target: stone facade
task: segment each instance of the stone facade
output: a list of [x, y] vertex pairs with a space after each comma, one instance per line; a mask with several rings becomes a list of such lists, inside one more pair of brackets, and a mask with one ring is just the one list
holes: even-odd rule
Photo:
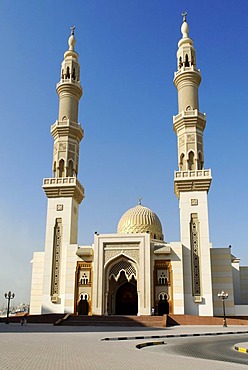
[[30, 314], [59, 313], [71, 313], [89, 315], [114, 315], [118, 314], [131, 315], [171, 314], [205, 316], [222, 315], [222, 301], [217, 297], [220, 291], [225, 290], [229, 295], [226, 304], [227, 315], [237, 316], [248, 315], [248, 267], [241, 267], [237, 258], [232, 255], [230, 248], [212, 248], [209, 235], [208, 194], [212, 180], [211, 169], [204, 169], [204, 155], [203, 134], [206, 124], [206, 117], [199, 109], [198, 89], [201, 81], [201, 73], [196, 67], [196, 51], [192, 40], [189, 36], [189, 29], [185, 14], [181, 29], [182, 37], [178, 42], [177, 65], [174, 81], [178, 94], [178, 114], [173, 117], [174, 130], [177, 136], [178, 168], [174, 174], [174, 190], [179, 201], [180, 217], [180, 242], [165, 242], [161, 223], [157, 215], [141, 203], [125, 212], [119, 222], [116, 234], [95, 234], [93, 244], [89, 246], [78, 246], [78, 208], [84, 197], [84, 189], [78, 179], [79, 146], [84, 134], [82, 127], [78, 122], [78, 104], [83, 92], [80, 82], [80, 67], [75, 47], [74, 27], [68, 42], [70, 48], [65, 52], [61, 70], [61, 78], [56, 87], [59, 99], [59, 108], [58, 119], [51, 128], [54, 144], [52, 167], [53, 176], [43, 180], [43, 188], [48, 198], [45, 247], [45, 252], [34, 252], [33, 263], [30, 310]]

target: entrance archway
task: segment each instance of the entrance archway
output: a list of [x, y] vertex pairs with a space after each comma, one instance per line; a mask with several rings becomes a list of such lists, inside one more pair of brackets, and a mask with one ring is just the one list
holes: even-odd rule
[[119, 315], [137, 315], [138, 309], [138, 303], [137, 286], [129, 282], [126, 282], [120, 286], [116, 292], [116, 314]]
[[169, 305], [168, 298], [166, 294], [161, 294], [159, 295], [158, 308], [158, 316], [161, 316], [165, 314], [169, 314]]

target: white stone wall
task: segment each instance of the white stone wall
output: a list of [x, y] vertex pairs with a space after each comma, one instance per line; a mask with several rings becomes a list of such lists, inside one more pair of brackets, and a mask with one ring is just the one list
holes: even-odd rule
[[41, 314], [42, 299], [43, 283], [44, 261], [44, 252], [36, 252], [33, 254], [32, 267], [32, 275], [31, 286], [30, 307], [30, 314]]
[[170, 256], [172, 268], [173, 300], [174, 314], [184, 314], [184, 296], [183, 273], [183, 263], [182, 258], [183, 260], [182, 243], [172, 242], [171, 245], [171, 251]]
[[[185, 314], [204, 316], [213, 316], [212, 290], [211, 275], [210, 252], [209, 232], [208, 211], [207, 191], [192, 191], [190, 192], [180, 192], [180, 201], [179, 205], [180, 209], [180, 216], [181, 238], [183, 253], [183, 264], [184, 286], [184, 304]], [[199, 224], [199, 231], [200, 237], [199, 241], [200, 259], [201, 292], [202, 298], [202, 302], [196, 303], [192, 294], [192, 277], [191, 246], [190, 223], [192, 213], [197, 213]]]
[[228, 293], [228, 298], [225, 303], [227, 315], [235, 315], [234, 302], [233, 278], [232, 265], [232, 257], [231, 252], [229, 248], [211, 248], [211, 263], [212, 277], [214, 316], [222, 316], [223, 314], [222, 300], [218, 297], [218, 293], [219, 293], [223, 290]]
[[[41, 313], [74, 313], [75, 272], [76, 268], [76, 264], [78, 257], [76, 256], [77, 244], [78, 206], [77, 202], [72, 198], [48, 198], [47, 217], [45, 249], [44, 264], [44, 274]], [[60, 253], [60, 268], [59, 291], [59, 298], [57, 303], [51, 303], [51, 287], [52, 269], [53, 253], [54, 231], [55, 222], [57, 218], [62, 218], [62, 235]]]

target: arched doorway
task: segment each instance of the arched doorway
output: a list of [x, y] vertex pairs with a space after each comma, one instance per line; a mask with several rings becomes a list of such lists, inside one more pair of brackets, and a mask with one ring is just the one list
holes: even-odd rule
[[135, 263], [129, 259], [124, 256], [120, 256], [122, 257], [117, 259], [108, 267], [107, 278], [108, 276], [107, 285], [107, 292], [106, 309], [106, 313], [110, 315], [138, 315], [138, 304], [137, 281], [137, 273]]
[[161, 316], [165, 314], [169, 314], [169, 304], [167, 295], [162, 293], [162, 294], [159, 295], [158, 308], [158, 316]]
[[138, 309], [138, 303], [137, 286], [129, 282], [126, 282], [120, 286], [116, 292], [116, 314], [119, 315], [137, 315]]

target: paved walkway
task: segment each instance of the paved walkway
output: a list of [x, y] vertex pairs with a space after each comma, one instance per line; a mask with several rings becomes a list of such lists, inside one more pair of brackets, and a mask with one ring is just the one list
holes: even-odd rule
[[[152, 352], [136, 348], [136, 345], [152, 341], [151, 337], [156, 337], [158, 342], [160, 337], [171, 336], [184, 336], [196, 334], [200, 335], [237, 332], [248, 332], [248, 326], [234, 326], [226, 328], [215, 326], [181, 326], [161, 329], [131, 328], [67, 327], [56, 327], [52, 325], [38, 324], [29, 324], [25, 326], [12, 323], [8, 325], [0, 323], [0, 369], [37, 370], [79, 370], [84, 369], [91, 370], [115, 370], [130, 369], [134, 370], [189, 369], [234, 369], [248, 368], [247, 366], [203, 359], [199, 359]], [[128, 338], [122, 340], [118, 338]]]

